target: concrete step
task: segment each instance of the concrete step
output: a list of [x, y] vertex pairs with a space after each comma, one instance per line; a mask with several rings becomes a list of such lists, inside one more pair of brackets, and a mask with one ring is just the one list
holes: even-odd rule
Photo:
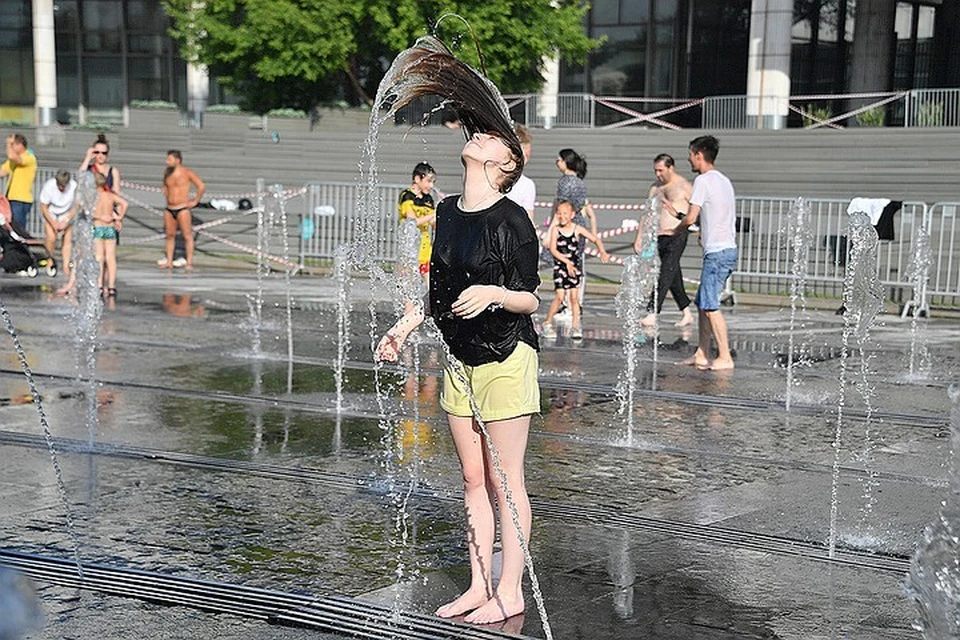
[[[850, 129], [842, 131], [717, 131], [722, 146], [718, 167], [731, 177], [739, 195], [830, 197], [846, 198], [861, 195], [876, 195], [908, 200], [960, 200], [960, 188], [943, 176], [954, 175], [959, 167], [954, 152], [960, 142], [960, 128], [935, 129]], [[159, 184], [165, 151], [172, 146], [182, 147], [186, 162], [203, 177], [211, 191], [249, 190], [258, 175], [273, 183], [300, 184], [309, 181], [356, 182], [367, 127], [346, 122], [342, 127], [280, 133], [280, 143], [274, 143], [267, 132], [245, 128], [196, 130], [177, 127], [171, 131], [132, 128], [109, 134], [112, 147], [111, 160], [120, 168], [125, 180]], [[685, 158], [688, 140], [704, 132], [692, 129], [678, 132], [636, 129], [594, 130], [534, 130], [534, 151], [526, 172], [537, 184], [541, 200], [552, 198], [558, 176], [555, 166], [556, 152], [568, 146], [587, 156], [589, 168], [586, 180], [591, 200], [608, 203], [635, 202], [644, 197], [652, 178], [652, 157], [664, 151], [675, 156], [680, 173], [692, 178]], [[419, 128], [383, 126], [377, 152], [379, 178], [387, 182], [406, 184], [414, 162], [427, 159], [438, 171], [440, 190], [458, 192], [461, 169], [457, 158], [464, 139], [461, 132], [438, 127]], [[96, 136], [91, 132], [69, 131], [64, 148], [38, 148], [41, 165], [74, 168]]]

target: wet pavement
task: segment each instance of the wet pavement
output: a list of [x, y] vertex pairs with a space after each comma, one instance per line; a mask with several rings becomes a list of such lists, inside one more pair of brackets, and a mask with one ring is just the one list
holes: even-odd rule
[[[121, 593], [89, 583], [78, 589], [69, 576], [74, 547], [39, 419], [9, 337], [0, 351], [0, 565], [27, 553], [60, 578], [34, 578], [46, 618], [32, 638], [141, 638], [545, 637], [530, 594], [527, 614], [487, 630], [432, 620], [428, 614], [468, 584], [458, 467], [437, 401], [440, 355], [428, 336], [419, 348], [419, 386], [407, 366], [373, 371], [368, 301], [386, 297], [355, 281], [342, 411], [336, 411], [337, 291], [328, 277], [296, 277], [292, 283], [293, 358], [288, 355], [284, 283], [278, 276], [267, 280], [260, 353], [255, 353], [249, 301], [258, 288], [253, 273], [202, 269], [190, 275], [123, 265], [121, 298], [104, 310], [98, 337], [96, 385], [78, 378], [74, 303], [52, 294], [51, 281], [0, 277], [0, 294], [28, 356], [54, 438], [82, 563], [102, 568], [106, 583], [130, 581], [133, 591]], [[584, 341], [545, 340], [541, 360], [542, 414], [533, 420], [526, 475], [534, 509], [533, 557], [553, 634], [557, 639], [919, 638], [911, 626], [916, 610], [902, 592], [911, 554], [948, 490], [950, 404], [946, 391], [960, 363], [960, 327], [950, 319], [911, 321], [883, 315], [866, 343], [842, 349], [843, 318], [814, 310], [795, 320], [796, 383], [786, 412], [789, 310], [744, 305], [726, 309], [738, 369], [719, 374], [673, 364], [691, 353], [696, 331], [676, 329], [669, 306], [656, 350], [653, 335], [641, 340], [632, 425], [621, 412], [616, 390], [624, 362], [622, 334], [611, 297], [589, 295], [585, 307]], [[347, 617], [298, 624], [289, 613], [328, 605]], [[232, 588], [279, 608], [258, 617], [250, 603], [231, 613]], [[209, 605], [173, 596], [188, 585], [211, 598]], [[391, 323], [390, 304], [377, 302], [379, 334]], [[86, 413], [93, 393], [97, 426], [90, 430]], [[151, 591], [144, 585], [163, 578], [163, 589]], [[838, 496], [831, 529], [831, 496]]]

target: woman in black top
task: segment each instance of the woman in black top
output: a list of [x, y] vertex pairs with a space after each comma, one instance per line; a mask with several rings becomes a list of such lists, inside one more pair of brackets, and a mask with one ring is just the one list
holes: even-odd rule
[[[418, 89], [400, 97], [398, 103], [429, 93], [441, 94], [458, 116], [468, 140], [460, 153], [464, 169], [462, 194], [447, 197], [438, 205], [429, 297], [430, 312], [457, 362], [446, 364], [441, 399], [462, 466], [472, 582], [466, 592], [437, 610], [438, 617], [466, 615], [465, 622], [490, 624], [524, 612], [521, 584], [525, 560], [519, 537], [529, 541], [531, 517], [523, 470], [530, 415], [539, 411], [537, 375], [538, 342], [531, 317], [537, 307], [539, 241], [524, 209], [504, 197], [523, 170], [523, 154], [502, 99], [487, 79], [454, 58], [438, 41], [425, 37], [393, 63], [406, 91], [413, 83]], [[402, 317], [380, 342], [375, 357], [394, 362], [407, 335], [423, 321], [423, 310], [417, 309]], [[517, 532], [500, 481], [490, 461], [487, 445], [495, 447], [521, 525]], [[494, 587], [491, 571], [497, 516], [502, 526], [503, 563], [500, 582]], [[463, 377], [468, 383], [489, 437], [489, 443], [473, 415]]]

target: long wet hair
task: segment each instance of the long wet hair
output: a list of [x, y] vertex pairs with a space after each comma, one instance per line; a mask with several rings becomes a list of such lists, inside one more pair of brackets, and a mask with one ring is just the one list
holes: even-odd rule
[[523, 152], [507, 107], [495, 85], [479, 72], [455, 57], [445, 44], [433, 36], [423, 36], [411, 47], [398, 55], [385, 76], [377, 101], [390, 101], [389, 117], [402, 107], [418, 97], [436, 94], [444, 99], [442, 106], [456, 113], [466, 140], [476, 133], [492, 134], [503, 140], [511, 152], [514, 168], [509, 171], [501, 170], [505, 176], [498, 189], [503, 193], [508, 192], [522, 173], [524, 165]]

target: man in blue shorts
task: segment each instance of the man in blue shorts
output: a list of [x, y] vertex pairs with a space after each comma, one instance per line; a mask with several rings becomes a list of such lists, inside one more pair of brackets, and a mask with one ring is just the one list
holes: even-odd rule
[[[694, 182], [689, 211], [680, 224], [679, 232], [683, 232], [692, 224], [699, 224], [703, 257], [701, 280], [695, 299], [699, 312], [699, 343], [695, 354], [678, 364], [692, 365], [705, 370], [727, 370], [735, 368], [729, 347], [727, 325], [720, 311], [720, 297], [726, 281], [733, 272], [737, 261], [737, 253], [735, 223], [736, 206], [734, 189], [729, 179], [715, 168], [714, 164], [719, 151], [719, 142], [714, 136], [701, 136], [692, 140], [689, 146], [689, 160], [692, 170], [698, 174]], [[718, 358], [710, 360], [711, 337], [716, 341]]]

